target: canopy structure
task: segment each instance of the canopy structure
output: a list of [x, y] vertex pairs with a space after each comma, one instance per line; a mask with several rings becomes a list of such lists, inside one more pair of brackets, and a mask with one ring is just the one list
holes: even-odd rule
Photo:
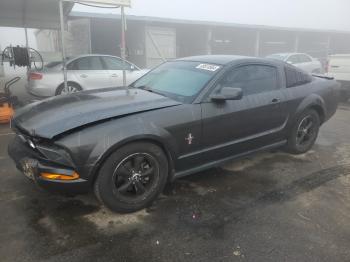
[[[0, 0], [0, 26], [9, 27], [31, 28], [46, 29], [60, 29], [60, 23], [59, 0]], [[67, 15], [71, 10], [74, 4], [73, 2], [63, 2], [63, 8], [64, 14]]]
[[[64, 80], [65, 87], [67, 87], [67, 80], [65, 48], [64, 33], [65, 16], [70, 13], [75, 3], [79, 3], [96, 7], [107, 6], [118, 8], [121, 7], [122, 25], [121, 52], [123, 60], [125, 60], [125, 18], [124, 7], [131, 7], [131, 0], [0, 0], [0, 26], [9, 27], [33, 28], [44, 29], [60, 29], [61, 33], [62, 56]], [[124, 69], [123, 72], [123, 83], [126, 84], [126, 74]], [[28, 49], [28, 41], [27, 30], [25, 30], [27, 46]]]

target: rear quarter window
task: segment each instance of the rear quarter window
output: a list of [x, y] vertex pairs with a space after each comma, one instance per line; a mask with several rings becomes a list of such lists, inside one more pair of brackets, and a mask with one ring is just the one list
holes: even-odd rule
[[312, 76], [296, 68], [288, 66], [285, 66], [286, 85], [288, 89], [289, 88], [298, 86], [312, 82]]

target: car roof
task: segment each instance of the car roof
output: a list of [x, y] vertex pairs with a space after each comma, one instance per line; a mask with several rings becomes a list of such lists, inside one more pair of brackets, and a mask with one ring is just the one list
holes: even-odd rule
[[122, 59], [120, 57], [112, 55], [104, 54], [84, 54], [82, 55], [73, 56], [68, 60], [74, 60], [78, 58], [89, 57], [101, 56], [106, 57], [114, 57]]
[[300, 53], [292, 52], [290, 53], [275, 53], [268, 56], [275, 55], [287, 56], [294, 55], [309, 55], [305, 53]]
[[191, 61], [216, 64], [222, 65], [225, 65], [230, 63], [234, 61], [245, 59], [254, 59], [251, 57], [246, 56], [226, 55], [203, 55], [201, 56], [193, 56], [182, 58], [176, 59], [176, 61]]
[[175, 61], [189, 61], [205, 63], [221, 65], [226, 65], [231, 64], [235, 62], [267, 62], [281, 65], [281, 63], [280, 62], [275, 60], [276, 59], [263, 58], [251, 57], [247, 56], [231, 55], [205, 55], [201, 56], [194, 56], [176, 59]]

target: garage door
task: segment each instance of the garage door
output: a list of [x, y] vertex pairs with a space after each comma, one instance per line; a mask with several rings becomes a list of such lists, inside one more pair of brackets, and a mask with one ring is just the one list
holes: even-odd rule
[[74, 56], [91, 53], [91, 45], [90, 24], [90, 20], [88, 19], [77, 19], [75, 20], [71, 20], [68, 24], [69, 28], [69, 32], [68, 36], [66, 40], [66, 47], [67, 51], [66, 51], [68, 56]]
[[147, 68], [152, 68], [158, 65], [163, 62], [162, 57], [167, 60], [176, 58], [176, 30], [171, 28], [153, 27], [146, 27], [146, 62]]

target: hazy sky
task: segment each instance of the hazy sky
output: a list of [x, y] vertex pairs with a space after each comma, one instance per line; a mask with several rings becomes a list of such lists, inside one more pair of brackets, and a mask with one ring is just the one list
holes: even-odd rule
[[[132, 8], [127, 10], [128, 14], [174, 18], [197, 20], [202, 20], [226, 22], [262, 25], [268, 25], [288, 27], [343, 30], [350, 31], [350, 0], [213, 0], [131, 0], [132, 4]], [[77, 5], [74, 10], [98, 12], [120, 12], [117, 10], [114, 11], [103, 9], [85, 7]]]

